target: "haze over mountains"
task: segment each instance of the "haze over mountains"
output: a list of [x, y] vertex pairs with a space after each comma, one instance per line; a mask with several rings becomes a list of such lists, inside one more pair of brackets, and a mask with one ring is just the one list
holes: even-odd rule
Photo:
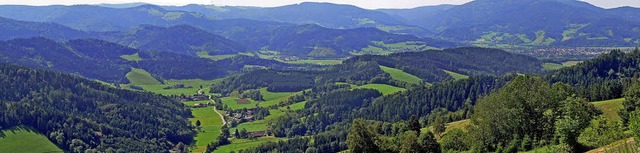
[[[199, 5], [160, 6], [141, 3], [100, 5], [42, 6], [0, 5], [0, 139], [0, 152], [32, 152], [44, 142], [52, 152], [208, 152], [260, 153], [265, 152], [374, 152], [584, 152], [594, 149], [640, 152], [636, 145], [640, 137], [640, 48], [640, 9], [629, 7], [605, 9], [577, 0], [477, 0], [461, 5], [422, 6], [411, 9], [363, 9], [356, 6], [310, 2], [270, 8]], [[40, 138], [33, 143], [31, 137]]]
[[[477, 0], [461, 5], [449, 5], [418, 7], [413, 9], [395, 9], [369, 10], [347, 5], [341, 5], [326, 3], [304, 3], [270, 8], [197, 5], [176, 6], [130, 5], [136, 7], [128, 7], [113, 5], [106, 7], [81, 5], [71, 6], [18, 6], [12, 5], [0, 6], [0, 16], [18, 20], [55, 23], [84, 31], [129, 31], [145, 24], [159, 26], [189, 25], [237, 42], [252, 50], [260, 49], [267, 43], [273, 41], [269, 35], [278, 35], [277, 28], [294, 25], [315, 24], [325, 28], [342, 29], [373, 27], [386, 32], [407, 35], [413, 35], [417, 37], [442, 39], [452, 41], [464, 42], [470, 45], [499, 45], [504, 44], [526, 46], [637, 46], [640, 42], [638, 38], [640, 34], [640, 9], [628, 7], [605, 9], [577, 0], [523, 0], [519, 1], [501, 0]], [[438, 46], [440, 41], [435, 41], [432, 47]], [[325, 45], [305, 47], [329, 47]], [[251, 46], [258, 44], [263, 46]], [[326, 38], [320, 39], [331, 41]]]

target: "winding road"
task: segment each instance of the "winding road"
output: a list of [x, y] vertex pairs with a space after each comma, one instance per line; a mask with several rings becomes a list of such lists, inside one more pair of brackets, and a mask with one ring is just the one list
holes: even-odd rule
[[[222, 123], [223, 126], [227, 124], [227, 123], [223, 115], [219, 112], [218, 112], [216, 108], [214, 106], [214, 110], [213, 108], [214, 112], [215, 112], [219, 115], [222, 120], [223, 124]], [[209, 99], [214, 103], [212, 104], [216, 104], [216, 103], [213, 99]]]

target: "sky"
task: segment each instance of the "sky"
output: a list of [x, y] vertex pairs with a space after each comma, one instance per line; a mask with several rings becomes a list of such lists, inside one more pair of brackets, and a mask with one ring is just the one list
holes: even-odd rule
[[[0, 4], [38, 5], [54, 5], [59, 4], [63, 5], [84, 4], [119, 3], [124, 3], [141, 2], [159, 5], [175, 5], [198, 4], [211, 4], [219, 6], [250, 6], [271, 7], [294, 4], [305, 2], [327, 2], [341, 4], [349, 4], [369, 9], [390, 8], [412, 8], [422, 6], [445, 4], [463, 4], [472, 0], [0, 0]], [[606, 8], [611, 8], [625, 6], [640, 7], [640, 0], [582, 0], [598, 6]]]

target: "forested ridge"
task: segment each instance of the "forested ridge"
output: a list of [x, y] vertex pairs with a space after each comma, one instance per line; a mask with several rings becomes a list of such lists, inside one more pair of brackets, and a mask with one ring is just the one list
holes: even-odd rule
[[210, 92], [228, 94], [236, 90], [241, 90], [254, 89], [266, 86], [268, 91], [277, 92], [288, 92], [299, 91], [313, 87], [317, 85], [321, 85], [325, 83], [342, 82], [357, 84], [365, 84], [375, 80], [378, 78], [388, 78], [388, 74], [384, 73], [375, 62], [347, 62], [342, 64], [323, 69], [305, 70], [289, 70], [285, 71], [279, 70], [258, 70], [249, 72], [241, 75], [225, 78], [223, 81], [212, 86]]
[[375, 61], [379, 64], [384, 66], [397, 68], [421, 78], [427, 82], [438, 82], [453, 78], [442, 70], [452, 71], [458, 73], [471, 76], [484, 75], [504, 75], [513, 72], [527, 74], [538, 74], [542, 72], [541, 62], [537, 59], [532, 57], [510, 53], [502, 50], [496, 49], [473, 47], [462, 47], [440, 50], [429, 50], [418, 52], [395, 53], [390, 55], [368, 55], [358, 56], [348, 59], [351, 61]]
[[640, 64], [640, 50], [636, 48], [635, 50], [629, 53], [625, 53], [619, 50], [614, 50], [609, 53], [601, 55], [599, 57], [589, 60], [583, 62], [571, 67], [561, 69], [552, 74], [548, 75], [548, 79], [552, 82], [563, 82], [568, 84], [574, 86], [577, 94], [586, 98], [591, 101], [608, 100], [606, 99], [621, 98], [625, 88], [630, 86], [633, 79], [640, 77], [640, 70], [638, 67]]
[[[88, 78], [100, 80], [115, 83], [129, 83], [125, 76], [133, 68], [142, 68], [162, 79], [211, 79], [220, 78], [235, 73], [239, 73], [243, 70], [245, 65], [253, 65], [264, 66], [269, 68], [286, 69], [296, 66], [275, 61], [246, 56], [239, 56], [216, 61], [192, 56], [172, 53], [142, 51], [106, 41], [91, 39], [82, 39], [72, 40], [62, 43], [43, 38], [31, 38], [27, 39], [18, 39], [0, 42], [0, 58], [3, 58], [2, 63], [15, 64], [34, 68], [54, 70], [69, 73], [78, 74]], [[129, 61], [121, 56], [129, 56], [136, 55], [141, 59], [137, 61]]]
[[59, 147], [70, 152], [98, 151], [103, 152], [167, 152], [172, 149], [177, 150], [184, 150], [186, 145], [192, 143], [195, 132], [186, 118], [191, 117], [191, 112], [180, 103], [169, 98], [153, 94], [136, 92], [112, 88], [99, 83], [82, 78], [76, 76], [3, 64], [0, 64], [0, 124], [0, 128], [7, 128], [20, 125], [29, 126], [44, 134]]

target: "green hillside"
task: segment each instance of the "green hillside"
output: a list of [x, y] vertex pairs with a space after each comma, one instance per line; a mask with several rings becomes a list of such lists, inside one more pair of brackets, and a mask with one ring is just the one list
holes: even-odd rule
[[397, 79], [395, 80], [405, 81], [405, 82], [417, 84], [420, 83], [421, 79], [415, 76], [398, 69], [388, 67], [384, 66], [380, 66], [381, 69], [385, 72], [390, 74], [392, 78]]
[[161, 83], [151, 76], [151, 74], [143, 69], [131, 68], [131, 72], [127, 73], [126, 76], [129, 81], [133, 84], [138, 85], [157, 85], [161, 84]]
[[593, 104], [605, 114], [602, 115], [604, 115], [609, 119], [613, 120], [618, 121], [621, 119], [618, 113], [622, 107], [624, 105], [622, 105], [625, 99], [623, 98], [619, 98], [621, 99], [604, 100], [606, 101], [593, 102], [592, 104]]
[[0, 152], [15, 153], [21, 153], [34, 152], [32, 153], [43, 152], [51, 153], [58, 152], [64, 152], [49, 140], [46, 136], [39, 133], [28, 127], [19, 126], [0, 131]]
[[358, 86], [353, 89], [374, 89], [379, 91], [383, 94], [385, 95], [394, 93], [402, 91], [404, 91], [407, 89], [391, 86], [392, 85], [382, 84], [365, 84], [367, 85]]
[[465, 75], [450, 71], [446, 70], [442, 70], [451, 76], [455, 79], [458, 80], [462, 79], [466, 79], [470, 77], [466, 75]]

